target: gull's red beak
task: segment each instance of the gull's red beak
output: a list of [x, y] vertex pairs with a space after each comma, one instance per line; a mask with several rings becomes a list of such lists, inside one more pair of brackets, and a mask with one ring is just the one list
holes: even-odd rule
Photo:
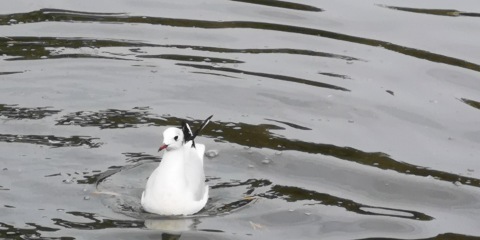
[[163, 144], [159, 147], [158, 152], [159, 152], [164, 149], [168, 147], [168, 145], [164, 144]]

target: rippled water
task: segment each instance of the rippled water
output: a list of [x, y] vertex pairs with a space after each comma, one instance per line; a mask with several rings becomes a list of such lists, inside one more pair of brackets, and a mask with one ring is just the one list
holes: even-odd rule
[[[209, 1], [43, 1], [0, 2], [0, 128], [0, 238], [21, 239], [39, 238], [50, 239], [370, 239], [472, 239], [480, 237], [480, 179], [478, 157], [480, 153], [480, 34], [480, 5], [475, 1], [327, 1], [213, 0]], [[186, 120], [195, 126], [212, 113], [214, 117], [199, 139], [210, 151], [205, 168], [211, 195], [206, 208], [195, 216], [183, 218], [160, 217], [142, 212], [139, 197], [147, 178], [162, 158], [157, 152], [163, 130]]]

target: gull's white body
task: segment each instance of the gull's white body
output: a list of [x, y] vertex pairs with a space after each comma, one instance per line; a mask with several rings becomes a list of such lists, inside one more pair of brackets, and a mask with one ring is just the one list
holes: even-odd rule
[[[164, 143], [168, 146], [158, 167], [151, 174], [147, 182], [145, 190], [142, 195], [141, 202], [143, 209], [149, 212], [161, 215], [188, 215], [193, 214], [201, 210], [205, 205], [208, 199], [209, 186], [205, 184], [205, 178], [203, 166], [203, 159], [205, 146], [201, 144], [195, 144], [196, 148], [192, 147], [192, 141], [183, 144], [183, 133], [178, 129], [174, 128], [170, 128], [164, 131]], [[174, 136], [178, 136], [176, 140], [173, 140]]]

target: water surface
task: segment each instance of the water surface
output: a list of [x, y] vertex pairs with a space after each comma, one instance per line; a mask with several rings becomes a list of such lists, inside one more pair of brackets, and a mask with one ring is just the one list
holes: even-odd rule
[[[0, 164], [0, 238], [21, 239], [41, 238], [48, 239], [287, 239], [472, 239], [480, 237], [480, 177], [477, 160], [480, 153], [480, 61], [479, 50], [480, 6], [474, 1], [432, 1], [416, 2], [394, 1], [259, 1], [239, 0], [181, 1], [97, 1], [63, 2], [46, 0], [0, 3], [0, 148], [2, 152]], [[195, 126], [212, 113], [215, 118], [197, 139], [219, 155], [205, 159], [205, 170], [212, 194], [207, 207], [196, 216], [184, 218], [157, 217], [141, 211], [138, 200], [146, 179], [162, 158], [157, 151], [163, 129], [187, 121]]]

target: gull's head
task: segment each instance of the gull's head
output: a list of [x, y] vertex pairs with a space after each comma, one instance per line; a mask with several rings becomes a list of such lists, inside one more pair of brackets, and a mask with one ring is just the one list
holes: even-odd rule
[[163, 133], [163, 143], [160, 147], [158, 151], [165, 149], [168, 151], [171, 150], [179, 149], [183, 145], [184, 137], [182, 130], [174, 127], [171, 127], [166, 129]]

